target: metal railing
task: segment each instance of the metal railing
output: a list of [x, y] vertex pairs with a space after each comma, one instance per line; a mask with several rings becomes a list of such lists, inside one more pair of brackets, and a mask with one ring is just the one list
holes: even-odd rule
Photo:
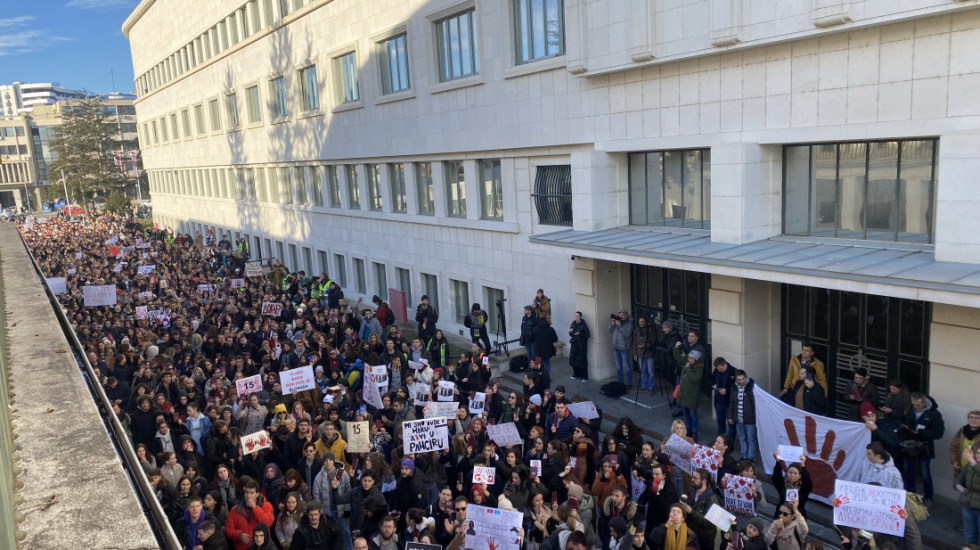
[[100, 383], [93, 367], [90, 363], [83, 347], [56, 297], [46, 283], [44, 274], [41, 270], [31, 250], [23, 239], [23, 235], [17, 231], [55, 313], [76, 356], [85, 369], [86, 381], [106, 424], [107, 430], [120, 456], [122, 465], [130, 479], [150, 525], [162, 549], [171, 550], [181, 550], [182, 546], [177, 537], [137, 457], [131, 441], [124, 427], [112, 409], [112, 404]]

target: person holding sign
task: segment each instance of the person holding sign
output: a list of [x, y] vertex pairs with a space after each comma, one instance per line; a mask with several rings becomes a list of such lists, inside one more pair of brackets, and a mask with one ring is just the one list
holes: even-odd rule
[[797, 504], [797, 500], [783, 503], [779, 506], [777, 518], [770, 527], [765, 537], [766, 544], [772, 545], [774, 541], [778, 550], [800, 550], [800, 541], [806, 540], [809, 530], [807, 522]]
[[[799, 463], [793, 463], [786, 467], [785, 475], [783, 469], [785, 465], [778, 452], [774, 454], [777, 460], [771, 479], [779, 495], [779, 506], [781, 507], [786, 504], [787, 500], [797, 500], [793, 510], [806, 517], [805, 506], [813, 487], [810, 476], [805, 467], [806, 456], [801, 454]], [[788, 492], [790, 497], [796, 495], [795, 499], [787, 497]]]

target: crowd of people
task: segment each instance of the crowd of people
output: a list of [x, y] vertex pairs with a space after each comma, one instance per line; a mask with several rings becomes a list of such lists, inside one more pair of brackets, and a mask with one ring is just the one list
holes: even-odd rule
[[[129, 218], [107, 215], [75, 222], [52, 218], [24, 236], [46, 277], [66, 277], [67, 293], [58, 296], [120, 420], [127, 426], [141, 463], [181, 543], [188, 549], [403, 550], [406, 542], [438, 545], [447, 550], [463, 549], [469, 504], [522, 512], [521, 550], [823, 549], [810, 535], [805, 511], [812, 487], [805, 461], [779, 464], [770, 475], [779, 501], [774, 510], [766, 504], [760, 481], [752, 487], [758, 515], [738, 517], [736, 528], [723, 534], [705, 516], [713, 504], [726, 504], [717, 482], [729, 474], [755, 479], [759, 453], [752, 379], [719, 357], [710, 372], [718, 430], [712, 446], [721, 452], [718, 477], [702, 468], [686, 474], [626, 416], [605, 436], [597, 423], [574, 417], [565, 385], [552, 383], [550, 364], [558, 337], [552, 325], [550, 300], [540, 289], [522, 320], [521, 341], [532, 360], [522, 391], [504, 392], [483, 359], [489, 348], [486, 311], [476, 303], [466, 321], [473, 347], [454, 356], [438, 323], [440, 314], [424, 295], [415, 311], [416, 333], [404, 335], [385, 300], [348, 302], [341, 287], [326, 274], [291, 273], [275, 261], [260, 274], [247, 278], [248, 242], [145, 228]], [[861, 481], [902, 488], [921, 474], [928, 498], [932, 490], [928, 466], [943, 428], [937, 405], [927, 395], [898, 393], [884, 403], [858, 402], [857, 414], [875, 434]], [[653, 392], [655, 362], [673, 360], [677, 410], [671, 433], [692, 442], [700, 439], [698, 411], [705, 353], [695, 331], [683, 338], [669, 321], [662, 324], [663, 335], [622, 311], [610, 325], [621, 382], [632, 384], [631, 358], [640, 364], [640, 387]], [[450, 443], [447, 449], [407, 455], [403, 448], [403, 423], [425, 417], [426, 402], [416, 402], [416, 381], [435, 389], [440, 381], [454, 381], [459, 408], [448, 424]], [[977, 543], [980, 516], [980, 412], [972, 412], [949, 452], [957, 470], [967, 542]], [[785, 393], [803, 409], [815, 384], [827, 388], [823, 367], [806, 347], [790, 367]], [[922, 548], [913, 519], [904, 538], [848, 532], [841, 540], [847, 548]], [[578, 312], [568, 331], [575, 379], [588, 380], [587, 345], [591, 332]], [[389, 387], [379, 408], [364, 400], [365, 366], [386, 365]], [[282, 373], [309, 365], [314, 368], [317, 388], [312, 392], [283, 393]], [[514, 422], [524, 445], [500, 446], [488, 436], [488, 425]], [[83, 286], [113, 285], [117, 304], [85, 307]], [[346, 439], [349, 423], [367, 421], [370, 451], [350, 452]], [[245, 453], [241, 438], [266, 430], [272, 447]], [[495, 466], [496, 482], [474, 484], [471, 474], [476, 466]], [[236, 381], [259, 374], [262, 388], [239, 396]], [[482, 412], [471, 414], [468, 402], [477, 391], [487, 396]], [[262, 315], [262, 303], [282, 304], [278, 316]], [[854, 400], [872, 395], [855, 379]], [[916, 456], [903, 446], [907, 441], [923, 441]], [[632, 479], [644, 486], [638, 497], [632, 490]], [[887, 434], [903, 431], [897, 445]]]

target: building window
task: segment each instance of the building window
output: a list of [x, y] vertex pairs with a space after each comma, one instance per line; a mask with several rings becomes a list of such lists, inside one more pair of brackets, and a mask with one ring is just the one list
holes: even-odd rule
[[188, 109], [183, 109], [181, 112], [181, 119], [182, 133], [186, 139], [187, 138], [191, 137], [191, 129], [190, 118]]
[[386, 266], [381, 263], [373, 262], [377, 294], [384, 300], [388, 300], [388, 286], [386, 274]]
[[563, 0], [514, 0], [514, 20], [516, 63], [520, 64], [539, 59], [564, 55]]
[[305, 167], [295, 167], [293, 173], [294, 171], [295, 195], [297, 204], [304, 205], [308, 204], [305, 177]]
[[165, 142], [169, 141], [168, 133], [169, 134], [166, 118], [164, 116], [159, 119], [162, 139]]
[[194, 111], [196, 130], [198, 135], [202, 135], [206, 134], [206, 128], [204, 116], [204, 112], [203, 105], [198, 104], [193, 107]]
[[414, 303], [413, 301], [411, 289], [411, 275], [409, 269], [395, 267], [398, 289], [405, 293], [405, 302], [409, 308]]
[[273, 167], [268, 168], [269, 188], [269, 201], [278, 203], [281, 202], [278, 173], [278, 169]]
[[284, 204], [291, 204], [293, 201], [293, 194], [291, 172], [290, 168], [283, 167], [278, 169], [281, 194], [281, 202]]
[[381, 211], [383, 208], [381, 188], [380, 177], [380, 165], [376, 164], [366, 164], [368, 188], [370, 200], [369, 203], [369, 209], [373, 211]]
[[416, 183], [418, 202], [418, 213], [424, 215], [434, 215], [434, 193], [432, 173], [432, 164], [429, 162], [415, 164], [416, 178]]
[[337, 208], [341, 207], [340, 190], [340, 184], [337, 166], [326, 166], [330, 201], [330, 206]]
[[153, 140], [153, 144], [155, 145], [159, 144], [159, 140], [158, 127], [157, 121], [154, 120], [150, 122], [152, 132]]
[[318, 110], [319, 108], [319, 98], [318, 85], [315, 64], [299, 70], [299, 76], [301, 84], [302, 102], [303, 110], [308, 112]]
[[403, 213], [407, 212], [407, 207], [405, 186], [404, 173], [404, 164], [400, 163], [389, 163], [389, 179], [392, 202], [392, 208], [393, 212]]
[[220, 111], [219, 104], [217, 99], [213, 99], [209, 101], [209, 110], [211, 127], [212, 131], [221, 131], [221, 126]]
[[502, 200], [501, 169], [501, 164], [499, 159], [480, 161], [480, 169], [481, 177], [480, 181], [481, 189], [481, 214], [483, 219], [502, 219], [503, 215]]
[[262, 119], [260, 98], [258, 86], [252, 86], [245, 89], [246, 97], [246, 105], [248, 116], [248, 123], [254, 123], [261, 122]]
[[549, 225], [572, 226], [572, 213], [571, 170], [571, 165], [554, 165], [550, 166], [537, 166], [533, 197], [536, 211], [541, 224]]
[[169, 116], [170, 120], [171, 132], [175, 141], [179, 139], [180, 135], [177, 118], [177, 114], [172, 114]]
[[233, 92], [226, 95], [226, 107], [229, 124], [228, 126], [229, 130], [233, 130], [239, 127], [239, 123], [237, 99], [237, 94]]
[[410, 90], [410, 78], [408, 65], [407, 34], [403, 33], [378, 43], [378, 54], [381, 61], [381, 72], [382, 94], [390, 94]]
[[710, 229], [711, 195], [711, 158], [709, 149], [696, 150], [635, 153], [629, 155], [629, 180], [630, 224], [635, 225], [654, 225], [691, 228]]
[[934, 243], [934, 214], [938, 141], [934, 139], [918, 140], [856, 142], [785, 146], [784, 151], [784, 181], [783, 230], [784, 234], [855, 239], [924, 243]]
[[[498, 304], [502, 305], [504, 298], [504, 290], [485, 286], [483, 288], [484, 304], [487, 309]], [[490, 314], [488, 321], [488, 332], [495, 334], [500, 335], [500, 316], [495, 314]]]
[[355, 102], [360, 100], [357, 69], [355, 52], [350, 52], [334, 59], [335, 67], [334, 65], [337, 99], [339, 104]]
[[469, 9], [436, 22], [436, 34], [440, 81], [444, 82], [479, 74], [475, 13], [475, 9]]
[[455, 322], [462, 324], [469, 313], [470, 309], [470, 305], [468, 291], [468, 283], [450, 279], [451, 300], [454, 313], [454, 318]]
[[466, 208], [465, 185], [464, 168], [463, 161], [449, 161], [444, 163], [444, 167], [446, 180], [446, 189], [448, 209], [448, 215], [452, 217], [466, 217]]
[[287, 97], [284, 76], [269, 80], [270, 101], [272, 108], [273, 118], [283, 118], [288, 115], [287, 104]]
[[430, 305], [434, 307], [438, 313], [439, 310], [438, 277], [432, 274], [421, 273], [422, 293], [428, 297]]
[[259, 201], [264, 202], [268, 201], [266, 186], [266, 170], [264, 167], [256, 168], [256, 178], [257, 196]]
[[328, 257], [326, 252], [321, 250], [317, 250], [317, 256], [319, 268], [320, 272], [324, 274], [328, 273], [330, 271], [328, 263]]
[[323, 206], [322, 184], [321, 179], [322, 169], [317, 166], [311, 166], [307, 168], [309, 177], [312, 197], [314, 206]]
[[348, 283], [345, 256], [341, 254], [334, 254], [334, 258], [336, 267], [336, 280], [338, 285], [342, 288], [346, 288]]
[[355, 258], [352, 260], [356, 285], [356, 291], [360, 294], [366, 294], [367, 290], [366, 283], [366, 277], [364, 260]]
[[355, 165], [345, 165], [345, 171], [349, 203], [349, 208], [354, 209], [360, 209], [360, 201], [359, 186], [357, 178], [357, 169]]

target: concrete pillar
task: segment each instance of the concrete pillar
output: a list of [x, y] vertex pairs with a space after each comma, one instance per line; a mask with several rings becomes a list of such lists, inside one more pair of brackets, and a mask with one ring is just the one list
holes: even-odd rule
[[730, 363], [743, 370], [764, 389], [771, 391], [779, 387], [780, 380], [779, 303], [779, 285], [763, 281], [716, 275], [712, 275], [709, 293], [709, 316], [711, 320], [712, 354], [716, 357], [723, 357]]
[[629, 224], [628, 180], [627, 154], [612, 154], [591, 149], [571, 154], [573, 228], [582, 231], [599, 231]]
[[935, 255], [937, 261], [955, 262], [975, 264], [980, 263], [980, 217], [975, 215], [980, 203], [973, 184], [980, 162], [976, 154], [980, 144], [980, 132], [941, 134], [940, 139], [936, 184], [941, 182], [936, 191], [935, 220]]
[[623, 309], [629, 310], [630, 297], [629, 286], [629, 265], [587, 258], [576, 257], [573, 270], [572, 283], [575, 295], [576, 310], [583, 312], [583, 318], [591, 330], [592, 337], [589, 342], [588, 354], [589, 358], [589, 379], [597, 381], [615, 376], [616, 372], [610, 336], [607, 330], [611, 314]]
[[782, 171], [781, 167], [782, 149], [777, 145], [760, 145], [756, 143], [733, 143], [713, 146], [711, 150], [711, 181], [712, 191], [711, 214], [711, 237], [713, 242], [740, 244], [759, 241], [782, 233]]

